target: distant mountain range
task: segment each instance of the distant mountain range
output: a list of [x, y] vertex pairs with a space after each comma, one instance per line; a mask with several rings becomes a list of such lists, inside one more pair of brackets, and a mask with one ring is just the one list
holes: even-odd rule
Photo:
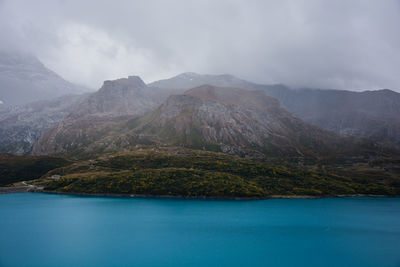
[[261, 158], [268, 156], [295, 157], [309, 157], [314, 158], [330, 156], [341, 157], [363, 156], [379, 154], [380, 148], [372, 141], [358, 141], [312, 125], [297, 118], [281, 107], [278, 100], [267, 95], [265, 91], [239, 88], [204, 85], [184, 91], [180, 88], [160, 93], [167, 89], [157, 87], [153, 84], [145, 85], [139, 77], [130, 77], [126, 79], [120, 79], [113, 81], [106, 81], [99, 91], [90, 95], [76, 106], [72, 112], [57, 126], [42, 135], [33, 147], [33, 154], [38, 155], [55, 154], [81, 158], [90, 158], [106, 153], [134, 150], [140, 147], [165, 146], [183, 146], [198, 149], [212, 150], [246, 157]]
[[294, 157], [314, 156], [340, 149], [345, 144], [350, 144], [347, 140], [331, 132], [322, 130], [294, 117], [279, 105], [279, 101], [266, 95], [265, 92], [226, 87], [219, 87], [204, 85], [189, 90], [180, 95], [172, 95], [157, 109], [128, 123], [134, 133], [143, 135], [156, 136], [161, 143], [190, 147], [199, 149], [214, 150], [242, 156], [259, 157], [267, 155]]
[[[19, 106], [0, 109], [0, 151], [18, 154], [37, 154], [60, 153], [71, 151], [111, 150], [116, 151], [118, 147], [128, 149], [141, 143], [169, 143], [173, 137], [182, 141], [174, 144], [220, 147], [222, 151], [235, 151], [240, 155], [244, 151], [262, 153], [276, 152], [285, 147], [292, 155], [305, 153], [318, 154], [299, 145], [298, 141], [305, 133], [311, 139], [306, 142], [322, 149], [322, 144], [344, 135], [370, 139], [371, 141], [387, 147], [400, 147], [400, 94], [390, 90], [355, 92], [339, 90], [305, 89], [292, 89], [283, 85], [262, 85], [243, 80], [230, 75], [202, 75], [194, 73], [184, 73], [174, 77], [146, 84], [137, 76], [108, 81], [96, 92], [79, 96], [70, 96]], [[3, 85], [13, 77], [29, 84], [13, 91], [17, 92], [25, 90], [39, 96], [51, 88], [56, 88], [54, 94], [62, 94], [79, 89], [48, 70], [35, 58], [1, 54], [3, 70], [0, 75], [0, 88], [10, 88]], [[235, 99], [245, 99], [254, 105], [250, 107], [242, 105], [247, 101], [228, 104], [223, 97]], [[166, 117], [170, 109], [181, 107], [176, 118]], [[57, 81], [65, 87], [54, 87], [49, 81]], [[263, 108], [274, 112], [262, 112]], [[43, 85], [43, 89], [39, 89], [38, 84]], [[253, 100], [261, 101], [254, 104]]]
[[[300, 156], [317, 154], [325, 150], [329, 151], [338, 146], [340, 151], [341, 142], [346, 143], [345, 139], [333, 133], [319, 129], [294, 117], [280, 106], [277, 100], [268, 96], [264, 92], [236, 88], [220, 87], [205, 85], [191, 89], [182, 94], [169, 96], [160, 106], [157, 102], [145, 101], [153, 88], [128, 79], [115, 81], [106, 83], [99, 92], [89, 97], [91, 103], [98, 103], [101, 99], [101, 105], [95, 104], [96, 109], [90, 108], [93, 112], [87, 112], [85, 117], [80, 111], [88, 106], [88, 102], [82, 102], [76, 109], [79, 115], [74, 117], [75, 111], [57, 127], [43, 135], [35, 145], [33, 150], [34, 154], [49, 154], [66, 153], [70, 155], [95, 154], [99, 151], [113, 152], [145, 144], [156, 145], [182, 145], [199, 149], [215, 150], [243, 156], [260, 156], [264, 154], [294, 156]], [[124, 91], [117, 90], [113, 98], [104, 98], [98, 93], [103, 92], [109, 88], [117, 88], [125, 84]], [[123, 99], [122, 105], [111, 104], [116, 99]], [[141, 104], [141, 110], [132, 109], [137, 103]], [[117, 97], [121, 94], [136, 96], [123, 98]], [[145, 110], [155, 109], [143, 115]], [[115, 111], [118, 106], [117, 113], [110, 111]]]

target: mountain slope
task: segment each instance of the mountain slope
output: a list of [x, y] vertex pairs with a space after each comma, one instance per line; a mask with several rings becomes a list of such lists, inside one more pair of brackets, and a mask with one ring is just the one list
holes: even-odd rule
[[59, 124], [64, 118], [72, 112], [75, 108], [86, 96], [84, 95], [69, 95], [50, 100], [46, 100], [35, 102], [21, 106], [14, 106], [2, 109], [0, 109], [0, 152], [21, 155], [26, 155], [30, 153], [34, 144], [44, 132]]
[[379, 153], [379, 147], [375, 147], [373, 142], [362, 142], [349, 138], [342, 137], [332, 132], [319, 129], [293, 116], [279, 105], [279, 101], [266, 95], [264, 92], [234, 88], [207, 86], [201, 86], [190, 90], [180, 95], [172, 95], [156, 109], [143, 115], [108, 117], [95, 116], [79, 117], [70, 116], [59, 125], [43, 135], [35, 145], [34, 154], [62, 154], [80, 158], [88, 158], [106, 153], [134, 150], [145, 146], [183, 146], [201, 149], [219, 151], [231, 154], [261, 158], [268, 156], [308, 158], [333, 157], [338, 158], [345, 157], [374, 155]]
[[80, 86], [78, 86], [66, 81], [58, 75], [44, 66], [38, 59], [33, 56], [21, 53], [5, 52], [0, 52], [0, 100], [1, 106], [21, 105], [32, 102], [42, 100], [47, 100], [64, 95], [80, 93], [88, 90]]
[[181, 95], [170, 96], [167, 101], [156, 110], [142, 117], [131, 121], [132, 125], [139, 125], [133, 130], [137, 134], [141, 134], [158, 137], [161, 142], [198, 148], [214, 149], [218, 151], [245, 156], [269, 155], [274, 156], [312, 157], [330, 154], [338, 155], [342, 153], [352, 154], [351, 149], [356, 154], [359, 148], [351, 138], [345, 138], [328, 131], [322, 130], [294, 117], [279, 105], [277, 100], [268, 96], [263, 92], [235, 88], [217, 87], [205, 85], [190, 90]]
[[168, 79], [155, 82], [151, 85], [163, 88], [174, 88], [189, 89], [199, 85], [208, 84], [216, 86], [221, 85], [231, 87], [245, 88], [265, 91], [267, 94], [280, 100], [282, 106], [294, 115], [306, 121], [322, 128], [342, 134], [347, 134], [352, 136], [369, 138], [389, 146], [395, 145], [400, 148], [400, 94], [387, 89], [383, 90], [359, 92], [355, 92], [340, 90], [302, 89], [292, 89], [283, 85], [263, 85], [250, 82], [236, 78], [230, 75], [203, 75], [192, 73], [185, 73]]
[[86, 146], [100, 139], [108, 134], [112, 131], [115, 131], [122, 122], [133, 117], [141, 115], [157, 107], [168, 95], [169, 90], [164, 90], [148, 87], [138, 76], [129, 76], [131, 77], [119, 79], [112, 81], [105, 81], [102, 87], [96, 92], [91, 94], [83, 101], [58, 125], [41, 137], [35, 145], [33, 149], [33, 154], [63, 153], [67, 151], [79, 151], [84, 150]]
[[293, 90], [274, 87], [265, 89], [269, 95], [279, 98], [285, 107], [296, 116], [320, 127], [334, 131], [338, 133], [362, 137], [370, 138], [385, 144], [391, 144], [400, 145], [400, 94], [387, 89], [383, 90], [359, 92], [354, 92], [339, 90], [327, 90], [307, 89]]

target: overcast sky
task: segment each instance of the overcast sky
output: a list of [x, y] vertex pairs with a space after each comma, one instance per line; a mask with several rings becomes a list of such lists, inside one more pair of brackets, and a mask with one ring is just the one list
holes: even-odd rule
[[185, 71], [214, 74], [229, 73], [245, 79], [262, 83], [284, 83], [294, 87], [313, 87], [357, 90], [389, 88], [400, 92], [400, 0], [337, 0], [333, 1], [323, 0], [278, 0], [274, 1], [260, 0], [149, 0], [137, 1], [68, 0], [0, 0], [0, 49], [16, 48], [28, 51], [36, 55], [50, 68], [68, 80], [98, 89], [103, 80], [138, 74], [147, 82], [172, 76]]

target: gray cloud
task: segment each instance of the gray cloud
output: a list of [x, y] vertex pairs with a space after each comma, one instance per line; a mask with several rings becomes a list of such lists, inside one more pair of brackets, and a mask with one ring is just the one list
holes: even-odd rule
[[91, 0], [82, 1], [42, 0], [0, 0], [0, 33], [2, 37], [0, 48], [26, 50], [38, 56], [44, 63], [70, 81], [98, 88], [103, 80], [135, 74], [142, 76], [147, 82], [188, 71], [203, 73], [230, 73], [243, 78], [263, 83], [284, 83], [294, 87], [315, 87], [357, 90], [388, 88], [400, 91], [400, 0], [373, 1], [353, 0], [320, 1], [312, 0], [282, 0], [278, 1], [234, 0], [184, 0], [109, 1]]

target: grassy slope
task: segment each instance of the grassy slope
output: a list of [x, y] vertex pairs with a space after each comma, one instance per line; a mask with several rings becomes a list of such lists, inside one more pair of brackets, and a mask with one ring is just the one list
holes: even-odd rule
[[289, 168], [272, 163], [253, 161], [220, 153], [209, 152], [177, 148], [164, 149], [151, 149], [135, 152], [123, 153], [101, 157], [96, 160], [85, 161], [51, 171], [47, 176], [54, 174], [64, 174], [62, 179], [49, 182], [45, 189], [66, 192], [99, 193], [132, 194], [161, 195], [240, 197], [259, 197], [271, 195], [330, 195], [353, 194], [400, 195], [400, 177], [379, 167], [367, 166], [358, 166], [352, 169], [353, 165], [348, 168], [341, 169], [334, 166], [327, 167], [321, 166], [295, 167], [295, 164], [286, 164]]

